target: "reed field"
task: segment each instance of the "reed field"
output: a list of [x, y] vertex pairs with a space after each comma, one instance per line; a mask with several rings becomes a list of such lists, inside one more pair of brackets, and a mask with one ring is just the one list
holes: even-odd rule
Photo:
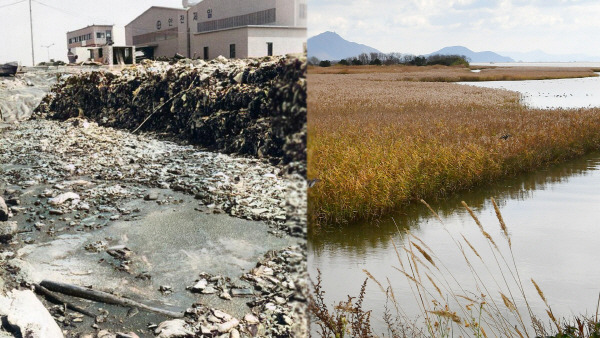
[[[336, 65], [331, 67], [320, 67], [312, 66], [307, 70], [311, 74], [371, 74], [370, 78], [388, 81], [409, 81], [442, 82], [481, 81], [503, 81], [536, 80], [570, 78], [595, 77], [597, 69], [573, 67], [482, 67], [444, 66], [440, 65], [428, 66], [407, 66], [403, 65], [383, 66], [350, 66]], [[471, 69], [480, 71], [472, 73]]]
[[[404, 204], [421, 199], [431, 200], [487, 183], [494, 180], [528, 171], [579, 156], [600, 147], [600, 109], [540, 110], [527, 108], [520, 104], [518, 94], [514, 92], [466, 86], [451, 83], [407, 81], [402, 71], [385, 72], [379, 70], [410, 67], [346, 67], [352, 74], [329, 73], [334, 67], [318, 72], [308, 71], [308, 179], [319, 179], [309, 191], [309, 220], [313, 229], [325, 223], [344, 223], [356, 220], [373, 218], [396, 209]], [[414, 70], [414, 79], [422, 79], [427, 76], [438, 77], [452, 77], [458, 70], [452, 67], [430, 67], [429, 70]], [[372, 72], [362, 72], [370, 68], [378, 69]]]

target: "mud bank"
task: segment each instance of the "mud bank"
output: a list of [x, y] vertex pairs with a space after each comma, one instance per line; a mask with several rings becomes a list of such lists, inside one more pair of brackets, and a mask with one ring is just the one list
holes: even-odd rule
[[47, 278], [108, 291], [156, 306], [184, 313], [184, 319], [173, 321], [163, 316], [71, 297], [67, 299], [95, 315], [93, 319], [43, 300], [45, 305], [66, 336], [113, 337], [116, 332], [131, 332], [140, 337], [157, 335], [168, 338], [167, 332], [179, 332], [183, 336], [210, 336], [237, 337], [263, 336], [284, 337], [306, 335], [307, 317], [305, 312], [306, 274], [305, 216], [306, 212], [306, 182], [300, 174], [288, 174], [264, 160], [201, 151], [196, 148], [102, 126], [76, 117], [65, 122], [36, 119], [4, 128], [0, 137], [0, 195], [6, 203], [7, 221], [0, 221], [0, 225], [16, 225], [1, 247], [0, 267], [5, 290], [23, 288]]
[[248, 155], [270, 159], [272, 163], [287, 165], [287, 170], [305, 174], [306, 150], [306, 60], [292, 57], [267, 57], [259, 59], [230, 60], [220, 57], [208, 62], [197, 60], [184, 60], [171, 64], [164, 62], [147, 62], [115, 72], [105, 71], [96, 71], [73, 75], [63, 76], [44, 99], [36, 111], [36, 116], [62, 120], [75, 117], [84, 117], [104, 126], [162, 133], [172, 136], [176, 136], [215, 151]]

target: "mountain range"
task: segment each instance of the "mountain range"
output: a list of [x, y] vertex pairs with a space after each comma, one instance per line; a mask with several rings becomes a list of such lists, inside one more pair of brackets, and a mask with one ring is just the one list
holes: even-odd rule
[[500, 55], [494, 52], [489, 51], [475, 52], [465, 47], [461, 46], [453, 46], [449, 47], [445, 47], [428, 55], [440, 54], [441, 55], [461, 55], [466, 56], [469, 60], [469, 62], [479, 63], [496, 62], [512, 62], [516, 61], [509, 57]]
[[[498, 53], [490, 51], [475, 52], [463, 46], [452, 46], [443, 48], [427, 55], [439, 54], [446, 55], [463, 55], [469, 58], [471, 62], [478, 63], [501, 62], [568, 62], [579, 61], [600, 62], [600, 57], [593, 57], [581, 54], [549, 54], [539, 50], [524, 52], [500, 52]], [[372, 47], [354, 42], [346, 40], [336, 33], [328, 31], [309, 38], [307, 42], [308, 57], [315, 57], [321, 60], [338, 60], [355, 57], [362, 53], [379, 53], [380, 51]]]
[[381, 53], [377, 49], [358, 43], [347, 41], [334, 32], [328, 31], [307, 39], [307, 51], [308, 57], [315, 57], [321, 60], [339, 60], [357, 56], [362, 53]]

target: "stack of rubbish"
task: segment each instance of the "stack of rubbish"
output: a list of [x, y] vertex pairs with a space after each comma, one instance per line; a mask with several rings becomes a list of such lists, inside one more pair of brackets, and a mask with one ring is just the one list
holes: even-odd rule
[[226, 153], [234, 153], [270, 159], [275, 164], [286, 165], [289, 170], [305, 175], [306, 168], [306, 59], [289, 56], [228, 60], [222, 56], [210, 61], [184, 59], [171, 63], [145, 60], [140, 64], [114, 72], [105, 70], [63, 75], [36, 110], [36, 116], [62, 120], [77, 117], [93, 120], [104, 126], [127, 129], [134, 132], [147, 131], [176, 136], [215, 151]]

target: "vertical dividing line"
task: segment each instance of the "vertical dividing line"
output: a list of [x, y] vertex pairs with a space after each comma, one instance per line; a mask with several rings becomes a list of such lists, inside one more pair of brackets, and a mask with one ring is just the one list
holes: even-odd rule
[[32, 61], [32, 66], [35, 66], [34, 48], [33, 35], [32, 13], [31, 1], [32, 0], [29, 0], [29, 4], [30, 20], [30, 25], [31, 39], [31, 43]]

